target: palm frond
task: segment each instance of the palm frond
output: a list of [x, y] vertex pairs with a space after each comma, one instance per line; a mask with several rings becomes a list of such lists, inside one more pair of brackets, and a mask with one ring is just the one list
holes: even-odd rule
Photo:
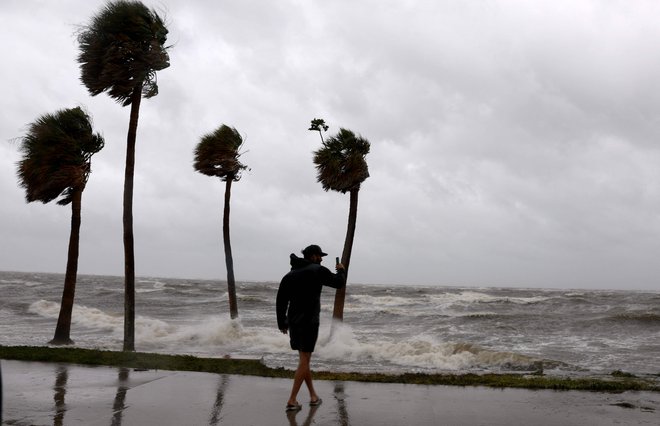
[[370, 149], [369, 141], [347, 129], [341, 128], [337, 135], [327, 138], [323, 143], [321, 148], [314, 152], [314, 161], [317, 171], [317, 181], [322, 184], [324, 191], [332, 190], [345, 193], [353, 189], [359, 189], [361, 184], [369, 177], [368, 165], [365, 158]]
[[243, 139], [236, 129], [223, 124], [219, 128], [212, 132], [203, 136], [194, 151], [194, 161], [193, 166], [196, 171], [206, 175], [219, 177], [224, 181], [230, 180], [237, 181], [241, 179], [241, 172], [248, 167], [239, 161], [241, 154], [240, 149], [243, 144]]
[[165, 46], [168, 32], [164, 22], [155, 10], [147, 8], [142, 2], [121, 0], [109, 3], [99, 14], [92, 18], [92, 22], [77, 35], [81, 50], [78, 59], [81, 70], [81, 80], [92, 96], [107, 91], [110, 96], [125, 106], [131, 104], [131, 95], [137, 87], [142, 87], [143, 96], [147, 98], [157, 95], [158, 89], [155, 72], [169, 67], [168, 46]]
[[22, 138], [19, 148], [23, 158], [17, 163], [18, 184], [26, 190], [26, 198], [27, 202], [38, 201], [47, 203], [61, 196], [58, 204], [66, 205], [70, 202], [73, 189], [83, 189], [91, 171], [91, 156], [104, 147], [104, 138], [99, 134], [94, 134], [89, 116], [79, 107], [71, 109], [64, 109], [52, 114], [45, 114], [29, 125], [27, 134]]

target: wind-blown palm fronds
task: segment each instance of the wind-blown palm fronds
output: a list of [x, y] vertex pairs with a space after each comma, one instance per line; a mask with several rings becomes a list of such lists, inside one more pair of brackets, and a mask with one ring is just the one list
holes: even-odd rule
[[78, 106], [72, 109], [65, 109], [39, 117], [34, 123], [30, 124], [27, 133], [21, 140], [20, 150], [23, 158], [17, 164], [19, 185], [25, 189], [27, 202], [39, 201], [47, 203], [59, 198], [56, 204], [63, 205], [71, 204], [72, 208], [71, 228], [63, 294], [55, 335], [51, 343], [56, 344], [72, 344], [70, 337], [71, 318], [74, 300], [78, 261], [82, 195], [91, 171], [91, 157], [103, 148], [104, 142], [102, 135], [93, 132], [89, 116]]
[[243, 139], [236, 129], [223, 125], [216, 130], [202, 137], [195, 149], [193, 166], [196, 171], [209, 176], [219, 177], [222, 181], [226, 182], [225, 189], [223, 220], [223, 238], [227, 273], [228, 293], [230, 312], [230, 319], [238, 318], [238, 313], [233, 263], [233, 257], [231, 248], [229, 223], [230, 213], [230, 202], [232, 182], [240, 180], [242, 171], [248, 167], [239, 161], [241, 154], [240, 149], [243, 144]]
[[78, 37], [80, 52], [78, 59], [81, 71], [81, 80], [93, 97], [107, 90], [110, 97], [116, 100], [124, 106], [131, 105], [127, 142], [123, 204], [123, 229], [125, 268], [125, 300], [124, 351], [135, 351], [135, 273], [133, 219], [132, 215], [136, 138], [140, 105], [142, 97], [149, 98], [158, 94], [156, 72], [169, 67], [169, 58], [165, 44], [168, 32], [163, 20], [157, 13], [140, 2], [119, 0], [107, 4], [100, 13], [92, 18], [90, 25], [83, 28]]
[[[350, 196], [349, 207], [349, 216], [347, 230], [341, 261], [348, 273], [356, 227], [358, 199], [358, 195], [361, 185], [369, 176], [369, 172], [366, 157], [370, 150], [370, 145], [369, 141], [349, 130], [343, 128], [335, 135], [324, 140], [321, 135], [322, 147], [314, 152], [313, 160], [317, 170], [317, 180], [326, 191], [331, 190], [343, 193], [349, 192]], [[333, 318], [343, 321], [343, 315], [346, 285], [336, 291], [333, 313]], [[309, 130], [315, 130], [321, 133], [321, 129], [328, 130], [323, 119], [314, 119]]]

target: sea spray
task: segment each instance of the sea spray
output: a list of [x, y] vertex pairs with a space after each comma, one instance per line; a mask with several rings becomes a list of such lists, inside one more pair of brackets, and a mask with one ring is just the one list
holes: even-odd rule
[[423, 334], [392, 341], [385, 341], [378, 339], [373, 342], [359, 340], [350, 325], [340, 322], [334, 322], [330, 331], [322, 329], [320, 335], [327, 338], [320, 337], [316, 355], [320, 360], [355, 363], [367, 365], [376, 370], [381, 366], [388, 366], [395, 360], [414, 369], [421, 369], [425, 371], [463, 371], [473, 369], [481, 370], [495, 367], [517, 371], [530, 371], [539, 369], [542, 360], [532, 357], [513, 353], [488, 350], [469, 343], [459, 343], [443, 342], [432, 336]]
[[320, 357], [328, 359], [354, 361], [365, 355], [367, 350], [364, 344], [356, 339], [351, 326], [336, 320], [332, 320], [331, 326], [322, 326], [319, 332], [319, 338], [317, 351]]
[[[111, 315], [96, 308], [92, 308], [78, 304], [73, 306], [72, 319], [72, 323], [79, 326], [91, 328], [95, 328], [107, 330], [113, 330], [120, 329], [123, 325], [123, 317], [119, 315]], [[48, 318], [57, 318], [59, 314], [60, 304], [44, 300], [40, 300], [30, 305], [28, 312]]]

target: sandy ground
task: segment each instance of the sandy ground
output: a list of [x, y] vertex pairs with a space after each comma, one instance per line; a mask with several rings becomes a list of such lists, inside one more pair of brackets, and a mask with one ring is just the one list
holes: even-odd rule
[[[2, 360], [3, 399], [3, 425], [260, 425], [579, 425], [660, 425], [660, 393], [630, 392], [615, 394], [571, 391], [535, 391], [515, 389], [492, 389], [480, 387], [461, 387], [316, 381], [315, 385], [324, 402], [318, 407], [310, 407], [305, 403], [301, 412], [287, 414], [284, 409], [291, 384], [291, 380], [188, 372], [152, 371]], [[300, 402], [309, 402], [305, 388], [298, 397]]]

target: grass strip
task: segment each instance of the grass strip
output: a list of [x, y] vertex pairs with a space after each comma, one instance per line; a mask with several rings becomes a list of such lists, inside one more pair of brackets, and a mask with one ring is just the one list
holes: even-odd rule
[[[97, 365], [146, 369], [205, 372], [209, 373], [246, 375], [276, 378], [293, 378], [293, 371], [282, 368], [269, 368], [258, 360], [222, 358], [203, 358], [187, 355], [172, 355], [152, 353], [109, 351], [68, 347], [14, 346], [0, 346], [0, 359], [45, 362], [65, 363], [85, 365]], [[592, 391], [605, 392], [644, 391], [660, 392], [660, 385], [628, 374], [614, 374], [609, 378], [569, 378], [522, 374], [427, 374], [407, 373], [403, 374], [320, 372], [314, 371], [314, 378], [319, 380], [432, 385], [471, 386], [480, 386], [500, 388], [513, 388]]]

